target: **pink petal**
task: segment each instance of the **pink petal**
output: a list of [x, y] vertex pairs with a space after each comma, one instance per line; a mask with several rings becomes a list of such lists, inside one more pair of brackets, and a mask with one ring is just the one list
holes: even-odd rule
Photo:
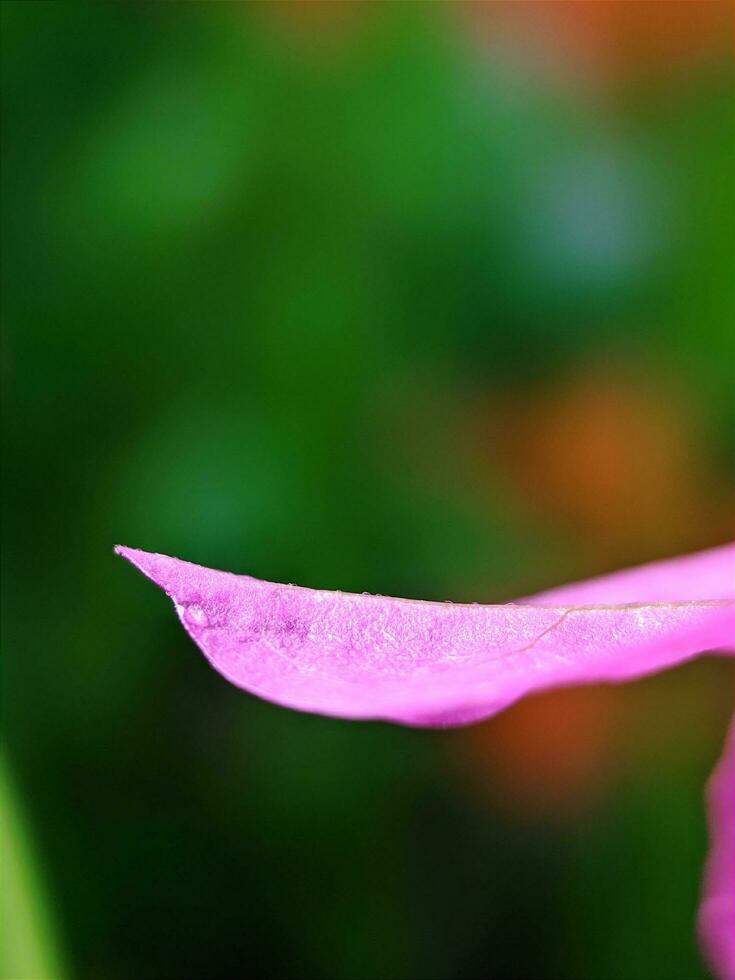
[[699, 913], [699, 926], [703, 945], [714, 973], [723, 980], [735, 980], [735, 717], [731, 725], [722, 757], [710, 780], [707, 790], [711, 844], [705, 875], [704, 895]]
[[[709, 650], [732, 650], [735, 643], [735, 546], [731, 545], [557, 589], [517, 604], [480, 606], [451, 604], [316, 591], [215, 571], [175, 559], [123, 547], [115, 549], [168, 593], [185, 628], [212, 664], [227, 679], [250, 692], [288, 707], [351, 718], [379, 718], [417, 726], [462, 724], [488, 716], [529, 692], [555, 686], [598, 681], [622, 681], [662, 669]], [[735, 721], [726, 750], [709, 786], [712, 843], [699, 922], [704, 944], [715, 973], [723, 980], [735, 980]]]
[[562, 604], [615, 604], [635, 602], [662, 602], [683, 600], [735, 599], [735, 545], [725, 545], [678, 558], [652, 563], [550, 590], [523, 601], [535, 604], [557, 605]]
[[[186, 629], [211, 663], [228, 680], [254, 694], [291, 708], [350, 718], [377, 718], [412, 725], [454, 725], [485, 718], [529, 692], [564, 684], [626, 680], [665, 668], [705, 651], [731, 648], [735, 634], [735, 585], [730, 574], [735, 568], [735, 547], [730, 546], [571, 587], [517, 605], [460, 605], [311, 590], [203, 568], [180, 560], [122, 547], [116, 549], [169, 594]], [[589, 606], [607, 595], [611, 604]]]

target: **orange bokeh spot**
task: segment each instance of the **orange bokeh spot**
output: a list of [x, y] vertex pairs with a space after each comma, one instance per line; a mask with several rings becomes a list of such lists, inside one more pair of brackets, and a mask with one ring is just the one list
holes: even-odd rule
[[719, 60], [733, 53], [733, 6], [724, 0], [647, 0], [641, 3], [622, 0], [524, 0], [524, 2], [473, 3], [464, 8], [473, 21], [473, 30], [479, 26], [488, 38], [526, 53], [526, 60], [531, 64], [581, 84], [596, 85], [624, 81], [632, 77], [672, 72]]
[[612, 686], [590, 686], [553, 691], [526, 699], [496, 717], [461, 734], [462, 754], [473, 784], [491, 796], [494, 802], [513, 811], [542, 816], [551, 815], [567, 816], [589, 807], [599, 798], [613, 775], [619, 747], [614, 732], [621, 715], [623, 690]]
[[257, 5], [257, 13], [268, 19], [285, 39], [314, 42], [339, 40], [352, 33], [361, 21], [365, 12], [365, 6], [362, 0], [295, 0], [280, 0], [280, 2]]
[[[482, 724], [448, 734], [459, 766], [473, 792], [518, 818], [573, 820], [605, 800], [609, 792], [637, 771], [643, 779], [653, 765], [663, 774], [707, 750], [712, 754], [708, 767], [718, 755], [722, 732], [732, 712], [733, 666], [724, 658], [704, 658], [673, 671], [626, 685], [592, 685], [551, 691], [525, 699]], [[681, 729], [681, 718], [687, 718], [686, 732]]]
[[613, 363], [587, 367], [543, 389], [522, 390], [501, 401], [496, 399], [478, 412], [472, 449], [492, 467], [505, 467], [521, 492], [537, 509], [577, 530], [582, 539], [604, 568], [642, 556], [692, 548], [725, 539], [732, 533], [732, 502], [726, 488], [718, 482], [704, 451], [695, 411], [685, 394], [665, 379]]

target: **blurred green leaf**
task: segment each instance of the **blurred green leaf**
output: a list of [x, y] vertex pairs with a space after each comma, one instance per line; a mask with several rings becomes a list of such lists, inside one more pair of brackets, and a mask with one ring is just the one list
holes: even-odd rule
[[0, 757], [0, 865], [3, 869], [2, 906], [2, 927], [3, 941], [0, 956], [0, 972], [4, 980], [61, 980], [65, 974], [55, 933], [52, 914], [39, 872], [39, 862], [9, 772], [4, 752]]

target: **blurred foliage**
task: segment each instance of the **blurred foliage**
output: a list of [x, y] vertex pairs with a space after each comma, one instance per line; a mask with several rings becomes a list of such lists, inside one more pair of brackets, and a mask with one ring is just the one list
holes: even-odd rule
[[59, 953], [50, 922], [47, 899], [43, 895], [43, 887], [39, 882], [39, 871], [34, 865], [33, 849], [28, 839], [5, 760], [0, 757], [0, 855], [3, 872], [2, 906], [3, 948], [0, 954], [0, 972], [3, 977], [63, 977]]
[[[701, 664], [682, 672], [683, 698], [671, 713], [671, 678], [648, 682], [642, 731], [609, 767], [605, 731], [598, 734], [603, 785], [595, 801], [552, 816], [538, 795], [509, 809], [471, 786], [509, 779], [493, 752], [515, 752], [520, 773], [553, 719], [546, 706], [506, 716], [526, 735], [508, 742], [499, 719], [479, 728], [487, 760], [458, 733], [417, 732], [288, 714], [223, 685], [185, 640], [164, 602], [110, 555], [116, 541], [270, 579], [317, 587], [488, 602], [621, 565], [717, 543], [732, 533], [733, 187], [732, 56], [706, 33], [693, 62], [682, 45], [654, 46], [675, 1], [611, 6], [652, 8], [647, 28], [615, 34], [626, 57], [601, 57], [611, 20], [568, 19], [604, 64], [602, 84], [586, 62], [566, 80], [545, 48], [544, 4], [178, 3], [86, 4], [6, 1], [2, 4], [4, 445], [3, 726], [74, 976], [104, 980], [171, 977], [541, 977], [692, 978], [704, 976], [691, 929], [705, 840], [700, 788], [717, 751], [731, 675], [723, 665]], [[587, 710], [558, 750], [565, 753], [595, 722]], [[520, 7], [529, 22], [508, 33], [502, 19]], [[689, 7], [693, 34], [700, 9], [730, 8], [712, 0]], [[675, 754], [650, 739], [662, 727]]]

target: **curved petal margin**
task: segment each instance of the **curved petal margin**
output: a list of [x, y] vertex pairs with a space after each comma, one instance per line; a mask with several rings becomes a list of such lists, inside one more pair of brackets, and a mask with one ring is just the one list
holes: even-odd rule
[[560, 685], [631, 679], [671, 666], [703, 652], [732, 648], [735, 635], [735, 583], [724, 573], [735, 568], [735, 547], [731, 546], [609, 577], [611, 602], [599, 603], [606, 593], [605, 579], [571, 587], [517, 604], [487, 605], [441, 603], [306, 589], [208, 569], [172, 558], [119, 546], [116, 550], [168, 593], [185, 628], [213, 666], [230, 682], [256, 695], [291, 708], [347, 718], [380, 719], [411, 725], [439, 726], [465, 724], [489, 716], [527, 693]]
[[[735, 644], [735, 546], [731, 545], [556, 589], [520, 603], [494, 606], [458, 605], [311, 590], [208, 569], [165, 556], [119, 546], [116, 550], [163, 589], [173, 601], [181, 622], [215, 669], [237, 686], [287, 707], [349, 718], [372, 718], [425, 726], [464, 724], [491, 715], [529, 692], [560, 685], [631, 679], [660, 670], [707, 651], [732, 651]], [[723, 756], [708, 786], [711, 844], [699, 921], [704, 950], [719, 980], [735, 980], [735, 719]]]
[[715, 975], [724, 980], [735, 980], [735, 718], [733, 718], [722, 756], [708, 784], [707, 795], [711, 844], [704, 879], [704, 890], [698, 918], [702, 944]]

